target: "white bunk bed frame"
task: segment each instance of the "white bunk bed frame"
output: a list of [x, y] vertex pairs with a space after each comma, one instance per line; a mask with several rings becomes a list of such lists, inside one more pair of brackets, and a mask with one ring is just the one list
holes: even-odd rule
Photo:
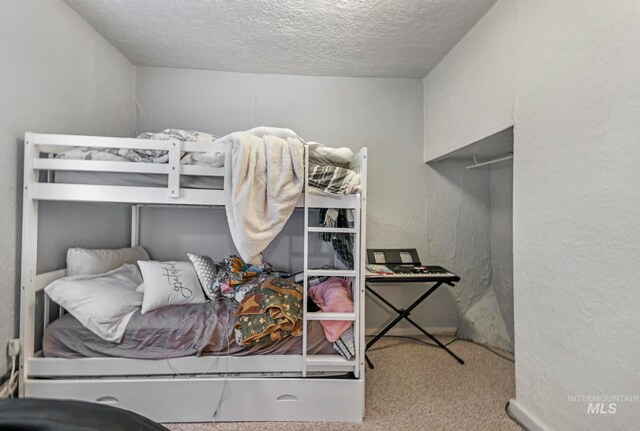
[[[115, 203], [131, 205], [131, 246], [139, 245], [139, 207], [149, 205], [192, 207], [225, 205], [224, 190], [181, 189], [180, 175], [224, 176], [224, 168], [180, 165], [181, 151], [209, 152], [227, 150], [219, 144], [186, 143], [176, 140], [160, 140], [25, 133], [20, 334], [22, 350], [20, 357], [20, 397], [68, 398], [109, 404], [134, 411], [159, 422], [260, 421], [362, 421], [364, 413], [364, 263], [367, 177], [367, 149], [363, 148], [354, 158], [350, 167], [361, 174], [362, 193], [336, 198], [304, 193], [297, 205], [304, 208], [304, 317], [301, 355], [212, 356], [151, 360], [102, 357], [70, 359], [43, 357], [41, 351], [35, 352], [36, 320], [36, 294], [44, 293], [44, 330], [52, 319], [50, 302], [43, 290], [51, 281], [66, 276], [66, 269], [37, 274], [38, 224], [38, 204], [40, 200]], [[309, 320], [350, 320], [354, 322], [356, 356], [351, 361], [337, 355], [307, 355], [307, 326]], [[354, 234], [354, 270], [312, 270], [308, 268], [308, 235], [314, 232], [338, 232]], [[353, 285], [354, 313], [311, 313], [306, 310], [307, 276], [350, 276]], [[126, 172], [166, 174], [168, 187], [140, 187], [38, 182], [40, 171], [56, 172], [63, 170], [99, 172]], [[169, 151], [169, 162], [165, 164], [58, 159], [42, 157], [69, 147], [156, 149]], [[353, 208], [356, 216], [354, 228], [309, 227], [309, 208]], [[305, 145], [305, 186], [308, 186], [308, 153]], [[336, 377], [336, 373], [352, 373], [350, 378]]]

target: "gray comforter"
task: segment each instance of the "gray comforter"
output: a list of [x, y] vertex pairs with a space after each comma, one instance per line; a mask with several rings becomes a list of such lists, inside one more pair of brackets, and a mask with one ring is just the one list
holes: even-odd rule
[[[43, 340], [43, 352], [46, 357], [74, 358], [81, 357], [115, 357], [145, 359], [157, 359], [209, 355], [287, 354], [301, 354], [301, 337], [289, 337], [272, 344], [264, 344], [245, 347], [237, 345], [234, 339], [234, 314], [239, 304], [229, 299], [222, 299], [218, 301], [200, 304], [168, 306], [142, 315], [138, 311], [131, 319], [120, 343], [108, 342], [95, 335], [69, 314], [67, 314], [50, 324], [45, 332]], [[308, 326], [308, 354], [332, 354], [336, 352], [325, 337], [319, 322], [313, 321]]]

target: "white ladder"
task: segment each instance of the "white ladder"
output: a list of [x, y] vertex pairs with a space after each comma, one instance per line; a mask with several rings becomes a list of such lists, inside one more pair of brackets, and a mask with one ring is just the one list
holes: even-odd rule
[[[358, 195], [353, 208], [354, 212], [354, 228], [330, 228], [309, 226], [309, 209], [324, 207], [318, 205], [324, 200], [326, 204], [326, 198], [316, 199], [309, 192], [308, 180], [309, 176], [309, 157], [308, 148], [305, 144], [305, 175], [304, 224], [303, 284], [303, 325], [302, 356], [302, 376], [306, 377], [308, 372], [316, 370], [331, 371], [353, 371], [355, 377], [359, 379], [363, 359], [360, 351], [363, 339], [361, 332], [361, 307], [364, 297], [364, 286], [362, 278], [361, 251], [364, 243], [361, 237], [361, 220], [362, 196]], [[348, 360], [337, 353], [329, 355], [311, 355], [307, 353], [308, 347], [307, 328], [308, 322], [316, 320], [329, 320], [352, 321], [354, 330], [355, 357]], [[310, 276], [347, 277], [351, 279], [354, 313], [334, 313], [312, 312], [307, 311], [308, 286], [308, 280]], [[354, 235], [353, 242], [353, 268], [345, 270], [319, 269], [310, 269], [308, 257], [309, 245], [309, 237], [310, 233], [340, 233]]]

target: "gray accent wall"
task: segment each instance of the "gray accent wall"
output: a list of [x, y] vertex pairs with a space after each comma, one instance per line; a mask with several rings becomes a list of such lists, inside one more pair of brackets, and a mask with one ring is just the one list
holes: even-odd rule
[[[369, 149], [369, 186], [367, 224], [368, 247], [385, 248], [414, 247], [424, 259], [427, 255], [425, 236], [420, 234], [426, 225], [425, 167], [420, 156], [422, 149], [422, 79], [348, 78], [250, 74], [165, 68], [137, 67], [136, 78], [136, 128], [138, 132], [157, 131], [170, 127], [201, 130], [221, 135], [262, 125], [291, 128], [307, 140], [317, 141], [330, 146], [348, 146], [356, 151], [366, 145]], [[196, 251], [222, 257], [234, 251], [223, 209], [185, 211], [177, 209], [152, 208], [143, 210], [141, 240], [157, 258], [182, 257], [186, 251]], [[290, 270], [302, 270], [302, 212], [297, 210], [285, 227], [284, 233], [266, 251], [265, 258], [275, 265]], [[435, 295], [411, 316], [426, 326], [452, 328], [456, 327], [456, 315], [445, 290]], [[395, 315], [370, 299], [366, 306], [367, 328], [374, 329], [385, 324]], [[395, 285], [379, 287], [400, 306], [407, 303], [420, 294], [418, 286], [403, 287]], [[321, 254], [316, 264], [332, 262], [331, 252], [318, 242], [311, 246]]]
[[[51, 133], [129, 136], [134, 133], [134, 67], [127, 59], [63, 2], [59, 0], [8, 0], [0, 2], [0, 128], [0, 170], [2, 177], [0, 184], [0, 237], [0, 270], [3, 274], [0, 290], [0, 374], [4, 374], [7, 367], [6, 345], [8, 340], [18, 336], [22, 201], [23, 138], [26, 131]], [[123, 221], [125, 208], [111, 209], [93, 209], [86, 213], [78, 211], [79, 207], [59, 203], [54, 205], [42, 204], [40, 269], [63, 268], [65, 247], [73, 243], [120, 246], [123, 236], [112, 236], [110, 229]], [[77, 224], [85, 215], [93, 216], [92, 224]], [[64, 240], [63, 244], [53, 244], [47, 239], [57, 235]]]

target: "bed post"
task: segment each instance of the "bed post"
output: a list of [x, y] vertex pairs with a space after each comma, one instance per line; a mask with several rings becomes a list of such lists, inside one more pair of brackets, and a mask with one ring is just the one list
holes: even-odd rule
[[302, 285], [303, 289], [303, 322], [301, 367], [302, 377], [307, 377], [307, 363], [308, 323], [307, 319], [308, 279], [308, 272], [309, 224], [309, 152], [308, 145], [304, 144], [304, 194], [304, 220], [303, 233], [304, 237], [303, 264], [303, 281]]
[[[366, 253], [366, 233], [367, 184], [368, 149], [366, 147], [361, 149], [360, 154], [359, 167], [361, 190], [360, 215], [359, 237], [360, 243], [358, 244], [360, 252], [359, 267], [358, 303], [359, 307], [357, 319], [359, 328], [357, 335], [359, 339], [358, 352], [358, 361], [359, 377], [364, 379], [365, 373], [365, 348], [366, 344], [365, 337], [366, 328], [365, 319], [365, 277], [366, 271], [365, 267]], [[363, 395], [361, 401], [362, 414], [364, 420], [365, 410], [365, 400]]]
[[140, 206], [136, 204], [131, 205], [131, 247], [135, 247], [139, 245], [139, 218]]
[[32, 187], [37, 181], [36, 172], [33, 168], [33, 160], [39, 155], [35, 145], [33, 133], [25, 132], [24, 151], [23, 202], [21, 279], [20, 288], [21, 295], [20, 308], [20, 334], [21, 346], [19, 376], [19, 397], [25, 397], [25, 381], [28, 375], [27, 363], [26, 359], [34, 356], [35, 320], [35, 296], [34, 280], [36, 275], [37, 257], [38, 201], [32, 199]]

